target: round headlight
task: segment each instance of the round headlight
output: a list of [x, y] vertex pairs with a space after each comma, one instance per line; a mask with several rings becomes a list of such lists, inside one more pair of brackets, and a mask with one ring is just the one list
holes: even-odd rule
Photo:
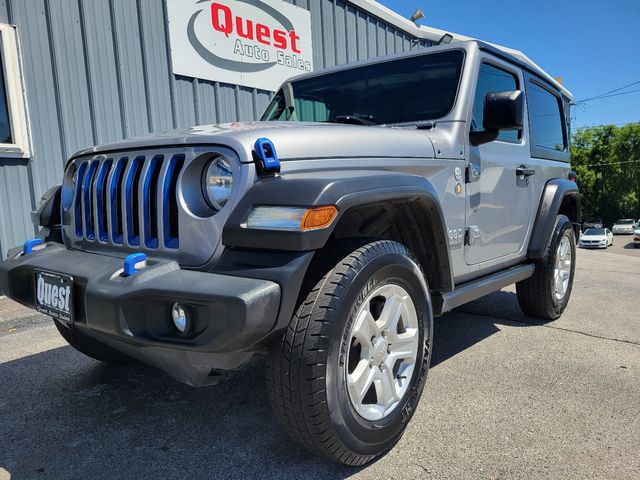
[[231, 165], [222, 157], [217, 157], [210, 162], [204, 171], [203, 182], [203, 192], [208, 204], [214, 209], [218, 211], [222, 209], [230, 198], [233, 184], [233, 175]]

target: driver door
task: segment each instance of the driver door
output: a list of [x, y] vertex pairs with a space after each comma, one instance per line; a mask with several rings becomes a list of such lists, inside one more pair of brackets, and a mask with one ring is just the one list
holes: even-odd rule
[[[466, 214], [468, 231], [467, 244], [465, 248], [465, 260], [468, 265], [477, 265], [487, 262], [494, 264], [508, 261], [522, 250], [530, 227], [533, 196], [529, 178], [517, 173], [523, 171], [523, 166], [530, 174], [530, 147], [526, 141], [524, 133], [528, 127], [525, 111], [523, 129], [519, 131], [500, 131], [497, 140], [478, 146], [471, 145], [469, 151], [469, 170], [478, 173], [467, 185]], [[522, 72], [518, 68], [492, 58], [483, 60], [480, 65], [471, 121], [471, 131], [483, 131], [484, 96], [490, 92], [524, 90]]]

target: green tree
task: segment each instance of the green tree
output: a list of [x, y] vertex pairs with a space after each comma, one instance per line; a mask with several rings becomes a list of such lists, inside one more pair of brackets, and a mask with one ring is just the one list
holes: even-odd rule
[[621, 127], [607, 126], [579, 129], [573, 134], [571, 150], [572, 165], [578, 176], [578, 181], [582, 195], [583, 219], [602, 219], [608, 226], [620, 218], [629, 218], [640, 219], [640, 123], [633, 123]]

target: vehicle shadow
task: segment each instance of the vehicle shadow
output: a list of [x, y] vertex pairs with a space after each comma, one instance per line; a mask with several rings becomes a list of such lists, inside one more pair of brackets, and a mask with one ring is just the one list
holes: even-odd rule
[[630, 242], [630, 243], [625, 244], [623, 248], [626, 249], [633, 249], [637, 248], [635, 243], [634, 242]]
[[[190, 478], [279, 478], [288, 479], [317, 478], [346, 478], [360, 470], [341, 467], [311, 455], [283, 434], [271, 417], [265, 386], [265, 357], [257, 356], [247, 369], [215, 386], [196, 389], [176, 382], [161, 372], [138, 363], [120, 367], [108, 366], [85, 357], [69, 347], [61, 347], [1, 364], [0, 371], [0, 466], [11, 474], [11, 479], [52, 478]], [[457, 311], [436, 319], [432, 364], [433, 368], [499, 331], [497, 319], [486, 317], [489, 304], [500, 304], [502, 313], [512, 311], [515, 297], [512, 293], [500, 292], [466, 307], [465, 312], [479, 311], [481, 316]]]

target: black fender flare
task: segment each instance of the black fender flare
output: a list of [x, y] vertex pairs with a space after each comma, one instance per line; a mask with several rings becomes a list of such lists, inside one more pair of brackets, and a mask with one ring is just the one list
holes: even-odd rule
[[561, 206], [566, 197], [573, 197], [572, 200], [576, 202], [576, 206], [577, 218], [570, 219], [575, 225], [580, 223], [580, 196], [578, 187], [576, 183], [570, 180], [560, 179], [553, 179], [546, 184], [542, 194], [528, 248], [528, 258], [533, 259], [537, 259], [542, 258], [545, 254], [551, 238], [555, 224], [555, 220], [560, 211]]
[[52, 187], [43, 194], [40, 200], [40, 203], [37, 209], [31, 213], [31, 218], [33, 225], [37, 228], [41, 226], [51, 228], [61, 224], [61, 192], [62, 188], [61, 184], [56, 186]]
[[[438, 266], [445, 292], [453, 288], [451, 262], [446, 224], [437, 192], [430, 181], [420, 176], [399, 172], [359, 170], [344, 170], [294, 173], [260, 179], [245, 195], [232, 212], [223, 229], [222, 243], [226, 246], [265, 250], [307, 251], [318, 250], [324, 247], [343, 214], [353, 207], [385, 201], [419, 201], [428, 211], [433, 224], [428, 227], [432, 230], [439, 251], [435, 252], [441, 260]], [[337, 207], [338, 213], [332, 224], [324, 229], [304, 232], [265, 230], [252, 230], [242, 227], [254, 206], [270, 206], [294, 206], [307, 208], [333, 205]]]

